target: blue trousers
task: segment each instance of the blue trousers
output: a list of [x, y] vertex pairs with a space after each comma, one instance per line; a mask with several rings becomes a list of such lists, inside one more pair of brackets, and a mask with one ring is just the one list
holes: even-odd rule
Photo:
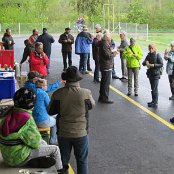
[[[88, 149], [89, 143], [88, 136], [86, 136], [78, 138], [70, 138], [60, 137], [59, 135], [58, 139], [59, 145], [62, 161], [63, 166], [64, 166], [68, 165], [70, 158], [72, 147], [74, 150], [74, 154], [76, 159], [77, 167], [77, 174], [88, 174]], [[66, 174], [68, 174], [67, 172]]]
[[87, 65], [88, 53], [81, 53], [80, 56], [79, 69], [79, 71], [84, 72], [86, 71], [87, 67]]

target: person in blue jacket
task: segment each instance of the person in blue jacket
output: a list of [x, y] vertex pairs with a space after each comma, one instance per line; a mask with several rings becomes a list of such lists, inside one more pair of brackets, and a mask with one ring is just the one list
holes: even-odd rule
[[87, 67], [87, 63], [88, 55], [90, 52], [90, 44], [92, 44], [92, 37], [90, 33], [86, 31], [88, 30], [87, 26], [84, 25], [83, 27], [83, 31], [78, 34], [76, 39], [75, 42], [75, 54], [76, 54], [80, 55], [79, 70], [82, 74], [88, 74], [88, 71], [86, 71]]
[[40, 128], [44, 128], [49, 127], [51, 128], [51, 133], [50, 140], [49, 144], [52, 144], [57, 145], [57, 137], [56, 133], [57, 133], [56, 123], [56, 119], [52, 116], [48, 115], [47, 110], [47, 108], [50, 102], [50, 98], [47, 92], [46, 93], [47, 85], [47, 80], [43, 79], [40, 79], [36, 81], [36, 87], [35, 91], [36, 95], [36, 99], [34, 107], [33, 112], [32, 114], [37, 126]]
[[[28, 73], [28, 79], [25, 83], [24, 86], [25, 88], [30, 89], [34, 91], [36, 90], [36, 88], [35, 84], [38, 79], [39, 77], [40, 79], [40, 74], [36, 71], [32, 71]], [[60, 87], [62, 82], [56, 81], [55, 83], [51, 84], [48, 85], [46, 91], [47, 93], [55, 90]]]

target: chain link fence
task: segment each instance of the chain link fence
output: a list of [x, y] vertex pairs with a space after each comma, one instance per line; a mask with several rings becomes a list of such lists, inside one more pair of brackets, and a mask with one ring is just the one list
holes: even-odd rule
[[[32, 33], [32, 30], [35, 28], [39, 30], [39, 33], [42, 33], [42, 28], [44, 28], [44, 27], [48, 29], [49, 33], [54, 34], [58, 34], [63, 33], [65, 28], [69, 26], [72, 30], [72, 34], [76, 34], [78, 33], [75, 22], [68, 22], [68, 23], [61, 24], [63, 23], [22, 23], [9, 24], [7, 23], [0, 24], [0, 34], [3, 35], [4, 31], [5, 33], [6, 28], [11, 28], [13, 34], [20, 35], [27, 34], [27, 35]], [[129, 37], [136, 37], [137, 39], [144, 40], [148, 40], [148, 24], [143, 24], [127, 23], [123, 23], [119, 22], [115, 23], [109, 23], [104, 25], [103, 22], [99, 23], [91, 22], [86, 22], [85, 25], [87, 25], [89, 33], [95, 33], [95, 26], [96, 24], [100, 24], [103, 30], [104, 28], [107, 29], [108, 29], [112, 32], [110, 33], [119, 34], [120, 32], [121, 31], [126, 31]]]

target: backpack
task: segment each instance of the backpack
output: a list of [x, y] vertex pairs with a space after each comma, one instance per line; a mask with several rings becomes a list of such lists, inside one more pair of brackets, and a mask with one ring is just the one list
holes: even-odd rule
[[[164, 67], [163, 66], [159, 68], [160, 70], [160, 75], [164, 74], [163, 73]], [[158, 55], [159, 55], [158, 52], [155, 56], [156, 60], [155, 58], [156, 61], [154, 62], [157, 63]]]

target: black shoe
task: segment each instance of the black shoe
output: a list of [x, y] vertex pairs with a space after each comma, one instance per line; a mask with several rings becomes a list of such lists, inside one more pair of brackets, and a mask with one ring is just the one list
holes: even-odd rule
[[174, 100], [174, 96], [172, 95], [173, 96], [169, 97], [169, 100]]
[[131, 94], [132, 93], [127, 93], [127, 96], [130, 96]]
[[94, 79], [93, 82], [98, 83], [102, 82], [98, 79]]
[[169, 120], [171, 121], [169, 122], [174, 123], [174, 117]]
[[147, 105], [149, 106], [147, 107], [156, 108], [157, 106], [157, 104], [156, 103], [152, 103]]
[[27, 165], [33, 168], [48, 168], [54, 165], [55, 165], [56, 161], [55, 158], [51, 157], [43, 156], [45, 157], [40, 157], [32, 159], [27, 163]]
[[135, 93], [135, 96], [138, 96], [138, 93]]
[[129, 80], [124, 77], [120, 78], [119, 79], [123, 82], [129, 82], [127, 81]]
[[148, 102], [147, 104], [149, 105], [153, 103], [154, 102]]
[[111, 100], [98, 100], [98, 102], [106, 104], [113, 104], [115, 102]]
[[69, 168], [69, 166], [65, 166], [61, 169], [56, 171], [59, 173], [57, 174], [65, 174], [65, 173]]
[[87, 68], [88, 71], [92, 71], [92, 69], [91, 68]]
[[119, 77], [115, 75], [114, 76], [113, 74], [112, 79], [119, 79]]
[[63, 71], [66, 71], [66, 68], [64, 68]]

